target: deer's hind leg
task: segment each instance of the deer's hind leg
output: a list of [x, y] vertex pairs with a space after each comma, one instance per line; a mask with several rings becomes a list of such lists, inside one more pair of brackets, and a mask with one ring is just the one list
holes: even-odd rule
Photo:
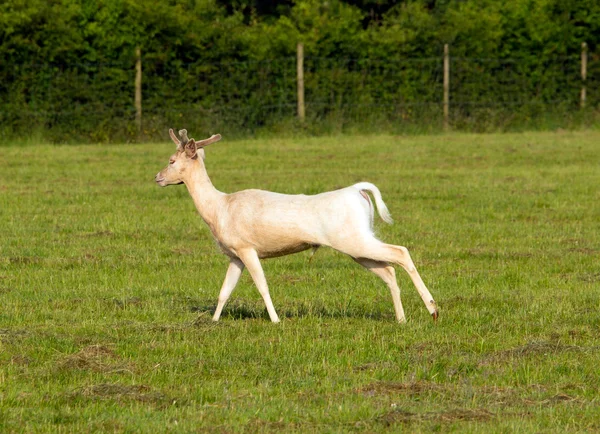
[[400, 289], [396, 281], [395, 270], [392, 266], [385, 262], [362, 258], [352, 258], [364, 267], [378, 276], [384, 281], [389, 288], [392, 296], [396, 318], [399, 323], [404, 323], [406, 320], [400, 296]]
[[435, 321], [438, 317], [438, 313], [436, 304], [431, 294], [425, 285], [413, 262], [407, 247], [386, 244], [373, 237], [364, 237], [355, 242], [348, 248], [337, 249], [355, 258], [364, 259], [391, 264], [398, 264], [407, 271], [427, 309]]
[[399, 246], [381, 243], [381, 245], [373, 252], [376, 256], [380, 256], [387, 258], [388, 262], [395, 263], [401, 266], [406, 270], [414, 284], [423, 302], [435, 321], [438, 317], [437, 306], [431, 294], [424, 283], [414, 264], [407, 248], [403, 246]]

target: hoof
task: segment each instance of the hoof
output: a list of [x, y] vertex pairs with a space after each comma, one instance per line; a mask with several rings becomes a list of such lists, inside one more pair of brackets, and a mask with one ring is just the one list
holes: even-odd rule
[[437, 321], [439, 314], [437, 310], [436, 310], [431, 314], [434, 322], [438, 322]]

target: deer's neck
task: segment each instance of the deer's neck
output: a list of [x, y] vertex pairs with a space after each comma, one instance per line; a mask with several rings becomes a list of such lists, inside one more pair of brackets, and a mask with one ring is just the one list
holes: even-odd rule
[[220, 206], [225, 194], [217, 190], [213, 185], [207, 173], [204, 165], [202, 161], [198, 160], [184, 182], [194, 202], [196, 207], [204, 221], [208, 224], [211, 230], [214, 234], [215, 225], [217, 221], [217, 214], [221, 206]]

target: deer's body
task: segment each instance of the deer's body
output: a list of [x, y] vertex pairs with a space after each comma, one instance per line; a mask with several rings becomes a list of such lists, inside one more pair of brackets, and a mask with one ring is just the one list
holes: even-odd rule
[[340, 190], [313, 195], [288, 195], [259, 190], [246, 190], [230, 194], [223, 194], [216, 200], [215, 219], [205, 218], [215, 238], [224, 252], [229, 256], [237, 256], [237, 251], [246, 248], [253, 248], [260, 258], [276, 257], [298, 252], [323, 245], [331, 247], [342, 246], [345, 241], [372, 236], [370, 221], [372, 217], [372, 208], [370, 202], [362, 196], [359, 190], [353, 186]]
[[[172, 139], [178, 146], [177, 152], [171, 157], [169, 166], [156, 175], [156, 182], [162, 186], [184, 182], [200, 214], [209, 227], [220, 248], [230, 259], [230, 265], [219, 296], [219, 301], [213, 319], [218, 320], [224, 305], [234, 288], [244, 268], [248, 268], [263, 298], [272, 321], [279, 321], [268, 292], [268, 288], [259, 259], [288, 255], [321, 246], [328, 246], [349, 255], [356, 261], [382, 278], [391, 289], [397, 320], [403, 323], [405, 319], [394, 270], [390, 263], [397, 263], [404, 267], [411, 277], [428, 309], [436, 320], [437, 314], [435, 303], [420, 277], [406, 248], [382, 243], [374, 237], [372, 227], [375, 206], [384, 220], [391, 224], [391, 218], [376, 186], [365, 182], [341, 189], [314, 195], [289, 195], [254, 189], [225, 194], [215, 189], [206, 173], [203, 147], [220, 139], [219, 135], [200, 142], [187, 138], [187, 132], [181, 129], [182, 142], [170, 131]], [[374, 206], [367, 192], [371, 193], [376, 201]]]

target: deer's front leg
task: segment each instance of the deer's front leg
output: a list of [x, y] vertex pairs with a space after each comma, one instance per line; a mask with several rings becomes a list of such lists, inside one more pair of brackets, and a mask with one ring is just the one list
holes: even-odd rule
[[238, 252], [240, 258], [249, 271], [256, 286], [264, 301], [271, 320], [272, 322], [277, 323], [280, 321], [274, 307], [270, 296], [266, 279], [256, 251], [252, 249], [249, 249]]
[[238, 282], [244, 268], [243, 262], [237, 258], [231, 258], [229, 266], [219, 295], [217, 308], [213, 316], [213, 321], [218, 321], [222, 312], [224, 306]]

